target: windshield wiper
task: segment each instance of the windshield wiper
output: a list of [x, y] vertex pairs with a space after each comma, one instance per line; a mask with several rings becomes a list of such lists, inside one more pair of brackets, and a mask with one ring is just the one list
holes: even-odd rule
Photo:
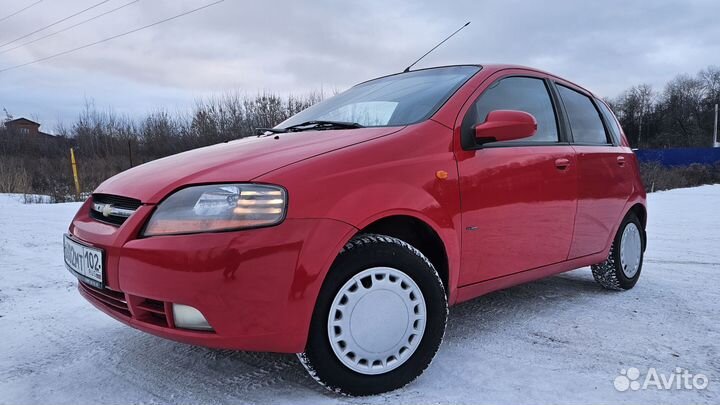
[[292, 132], [309, 130], [330, 129], [346, 129], [363, 128], [364, 126], [358, 123], [352, 122], [335, 121], [323, 120], [313, 120], [309, 121], [287, 127], [284, 129], [288, 132]]
[[269, 132], [270, 134], [293, 132], [297, 132], [311, 130], [347, 129], [363, 128], [364, 126], [358, 123], [352, 122], [321, 120], [311, 120], [284, 128], [256, 128], [257, 136], [262, 136]]

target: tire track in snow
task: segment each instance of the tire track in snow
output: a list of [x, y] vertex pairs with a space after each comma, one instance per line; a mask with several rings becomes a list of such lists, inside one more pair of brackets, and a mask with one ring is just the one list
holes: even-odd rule
[[644, 263], [672, 264], [687, 265], [713, 266], [720, 266], [720, 263], [715, 262], [693, 261], [687, 260], [683, 261], [675, 260], [664, 260], [648, 259], [644, 259]]

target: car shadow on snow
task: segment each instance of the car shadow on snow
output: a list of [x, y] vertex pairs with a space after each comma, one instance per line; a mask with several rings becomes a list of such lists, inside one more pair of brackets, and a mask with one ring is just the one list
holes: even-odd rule
[[457, 338], [480, 337], [498, 325], [505, 325], [511, 322], [523, 323], [546, 315], [551, 316], [563, 310], [579, 310], [592, 301], [617, 292], [604, 289], [594, 281], [589, 268], [583, 268], [551, 277], [493, 292], [451, 307], [445, 341]]
[[510, 309], [516, 313], [517, 310], [526, 310], [531, 311], [540, 309], [536, 304], [541, 303], [548, 304], [556, 300], [563, 302], [573, 299], [587, 299], [594, 296], [617, 292], [604, 289], [594, 281], [589, 269], [580, 269], [501, 290], [490, 293], [453, 306], [450, 311], [450, 318], [473, 316], [478, 316], [488, 312], [500, 312], [504, 309]]

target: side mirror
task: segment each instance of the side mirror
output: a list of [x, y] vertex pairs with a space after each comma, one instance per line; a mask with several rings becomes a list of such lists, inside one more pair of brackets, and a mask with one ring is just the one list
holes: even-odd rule
[[487, 116], [486, 121], [475, 126], [475, 136], [477, 143], [495, 142], [516, 140], [531, 137], [537, 132], [537, 122], [534, 116], [526, 112], [514, 110], [493, 110]]

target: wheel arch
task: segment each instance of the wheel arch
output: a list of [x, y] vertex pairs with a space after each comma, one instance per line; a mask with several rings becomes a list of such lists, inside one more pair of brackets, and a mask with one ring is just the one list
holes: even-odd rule
[[427, 222], [415, 216], [404, 214], [394, 214], [375, 219], [362, 227], [359, 230], [353, 237], [367, 233], [379, 234], [394, 237], [403, 241], [409, 244], [417, 249], [430, 260], [441, 278], [449, 299], [452, 288], [450, 284], [450, 266], [447, 249], [445, 243], [436, 230]]
[[643, 228], [644, 231], [647, 225], [647, 212], [646, 208], [643, 204], [639, 203], [637, 203], [630, 207], [629, 211], [627, 212], [632, 212], [637, 216], [641, 223]]
[[636, 215], [640, 222], [642, 226], [641, 233], [642, 231], [643, 243], [642, 250], [645, 251], [647, 244], [647, 233], [646, 229], [647, 225], [647, 210], [645, 206], [640, 203], [636, 203], [628, 209], [628, 213], [632, 213]]

